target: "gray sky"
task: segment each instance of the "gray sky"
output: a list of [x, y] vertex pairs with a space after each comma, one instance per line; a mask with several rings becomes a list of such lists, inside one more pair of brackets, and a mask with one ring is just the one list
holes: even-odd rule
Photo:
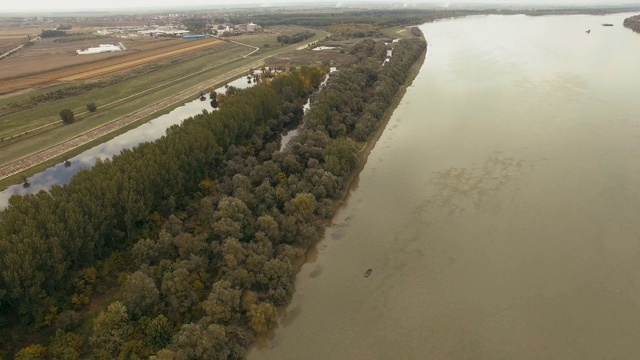
[[[107, 0], [97, 1], [75, 0], [5, 0], [0, 7], [0, 13], [19, 12], [49, 11], [54, 10], [60, 11], [83, 10], [138, 8], [153, 8], [157, 9], [165, 7], [176, 8], [182, 6], [209, 6], [231, 4], [238, 6], [244, 4], [261, 4], [261, 6], [267, 6], [275, 4], [286, 4], [325, 3], [331, 6], [335, 6], [342, 3], [373, 2], [384, 3], [403, 3], [403, 0], [311, 0], [278, 0], [274, 1], [256, 0]], [[448, 1], [428, 0], [407, 0], [406, 4], [441, 4], [445, 6], [452, 3], [493, 4], [507, 4], [511, 5], [530, 4], [548, 5], [552, 4], [577, 5], [599, 5], [640, 4], [640, 0], [516, 0], [452, 0]]]

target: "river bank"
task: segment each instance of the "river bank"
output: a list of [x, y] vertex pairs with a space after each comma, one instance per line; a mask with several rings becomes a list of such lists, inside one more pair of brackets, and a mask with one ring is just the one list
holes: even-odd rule
[[[394, 112], [401, 102], [407, 90], [412, 84], [424, 63], [428, 49], [428, 44], [422, 53], [409, 69], [406, 79], [394, 96], [390, 105], [385, 112], [378, 127], [372, 134], [369, 140], [363, 143], [358, 152], [358, 162], [355, 168], [346, 179], [344, 189], [338, 201], [334, 201], [334, 216], [323, 224], [326, 229], [334, 227], [336, 223], [342, 221], [338, 219], [340, 210], [344, 208], [347, 203], [350, 196], [358, 186], [360, 174], [367, 163], [369, 156], [387, 127], [389, 120], [393, 117]], [[322, 242], [325, 236], [319, 236], [304, 252], [301, 256], [292, 261], [294, 272], [296, 278], [300, 275], [303, 265], [310, 263], [315, 261], [318, 255], [318, 247]], [[267, 333], [257, 337], [250, 349], [250, 353], [263, 348], [267, 346], [269, 341], [273, 338], [280, 327], [271, 330]], [[287, 311], [290, 306], [293, 298], [285, 305], [278, 307], [279, 322], [286, 321]]]

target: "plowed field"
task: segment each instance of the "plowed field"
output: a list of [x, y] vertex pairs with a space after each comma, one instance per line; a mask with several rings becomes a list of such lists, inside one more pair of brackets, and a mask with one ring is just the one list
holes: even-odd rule
[[[6, 92], [40, 85], [66, 81], [83, 80], [101, 76], [166, 58], [217, 46], [225, 43], [216, 39], [204, 39], [191, 41], [184, 40], [169, 46], [135, 52], [124, 51], [122, 56], [64, 68], [44, 72], [29, 76], [29, 75], [19, 78], [6, 80], [0, 83], [0, 92]], [[75, 55], [90, 57], [91, 55]], [[47, 61], [44, 57], [41, 61]]]

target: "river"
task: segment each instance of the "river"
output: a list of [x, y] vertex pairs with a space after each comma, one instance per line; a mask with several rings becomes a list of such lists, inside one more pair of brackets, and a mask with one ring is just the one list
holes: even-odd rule
[[[430, 44], [425, 63], [390, 120], [359, 177], [358, 185], [297, 277], [294, 297], [273, 334], [250, 352], [249, 360], [277, 359], [640, 359], [640, 150], [640, 36], [621, 26], [626, 14], [602, 16], [486, 16], [440, 21], [420, 26]], [[368, 267], [374, 270], [367, 279], [363, 275]]]

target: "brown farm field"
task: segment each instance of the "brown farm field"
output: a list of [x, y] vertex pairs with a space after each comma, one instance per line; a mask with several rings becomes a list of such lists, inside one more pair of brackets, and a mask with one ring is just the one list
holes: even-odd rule
[[0, 21], [0, 53], [4, 53], [24, 43], [25, 39], [29, 36], [34, 37], [41, 32], [41, 28], [29, 27], [9, 26], [3, 25]]
[[[5, 59], [0, 62], [0, 93], [12, 92], [21, 89], [70, 81], [90, 79], [167, 58], [207, 49], [225, 44], [222, 40], [214, 39], [190, 40], [174, 39], [144, 39], [128, 40], [116, 38], [105, 38], [92, 40], [58, 43], [50, 39], [43, 40]], [[119, 43], [120, 41], [128, 50], [112, 53], [85, 55], [76, 55], [75, 50], [82, 49], [102, 43]]]

